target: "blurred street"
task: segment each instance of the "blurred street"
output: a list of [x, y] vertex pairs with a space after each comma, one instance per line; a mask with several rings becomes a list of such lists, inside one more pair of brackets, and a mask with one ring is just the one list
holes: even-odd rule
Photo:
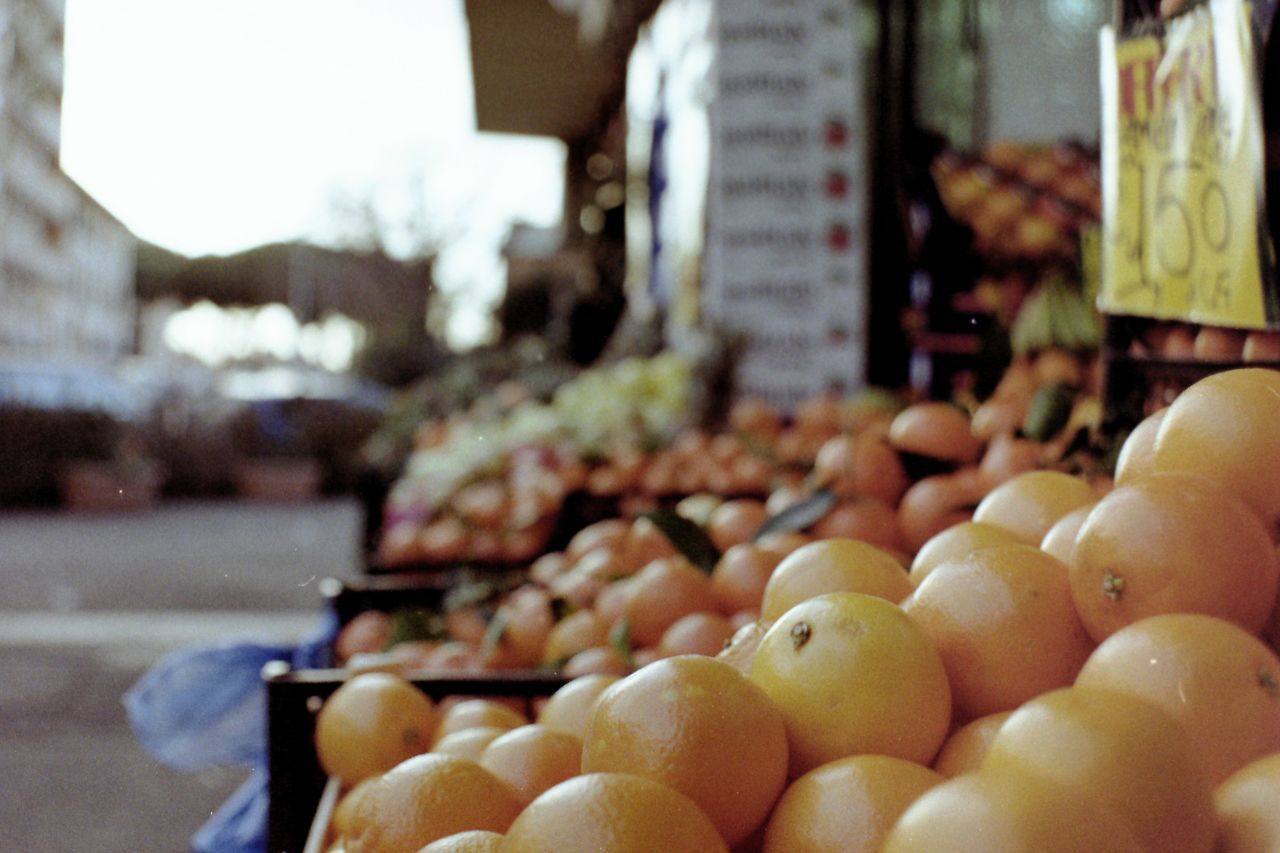
[[322, 610], [318, 580], [357, 573], [360, 514], [355, 501], [336, 499], [300, 505], [251, 504], [226, 501], [174, 502], [140, 513], [77, 514], [58, 511], [0, 511], [0, 775], [5, 781], [0, 802], [0, 825], [5, 827], [4, 849], [31, 851], [93, 850], [123, 853], [185, 851], [190, 838], [248, 774], [243, 768], [217, 768], [194, 774], [182, 774], [157, 762], [139, 745], [127, 723], [120, 696], [155, 662], [175, 649], [232, 638], [295, 642], [319, 630]]

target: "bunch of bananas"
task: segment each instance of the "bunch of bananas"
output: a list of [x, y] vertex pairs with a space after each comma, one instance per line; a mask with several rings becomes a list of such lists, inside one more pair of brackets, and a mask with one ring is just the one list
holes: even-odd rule
[[1013, 323], [1010, 334], [1011, 345], [1015, 355], [1025, 355], [1053, 348], [1075, 351], [1094, 349], [1100, 345], [1102, 334], [1098, 314], [1079, 289], [1060, 276], [1051, 276], [1040, 282], [1024, 301]]

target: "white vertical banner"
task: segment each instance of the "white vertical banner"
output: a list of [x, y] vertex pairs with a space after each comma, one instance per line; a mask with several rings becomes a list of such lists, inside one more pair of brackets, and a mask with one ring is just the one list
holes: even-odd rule
[[709, 323], [743, 338], [747, 347], [737, 369], [738, 394], [763, 397], [787, 409], [824, 390], [851, 391], [865, 382], [869, 183], [862, 66], [851, 0], [715, 0], [715, 92], [710, 111], [712, 144], [702, 311]]

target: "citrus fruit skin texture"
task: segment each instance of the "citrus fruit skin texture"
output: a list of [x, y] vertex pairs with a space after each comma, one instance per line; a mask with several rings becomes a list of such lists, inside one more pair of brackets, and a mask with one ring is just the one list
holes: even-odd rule
[[504, 853], [653, 853], [727, 853], [728, 848], [706, 815], [687, 797], [665, 785], [643, 777], [616, 773], [591, 773], [575, 777], [548, 790], [526, 808], [507, 831], [500, 850]]
[[977, 462], [984, 444], [972, 434], [968, 415], [959, 408], [948, 403], [935, 401], [916, 403], [899, 412], [890, 424], [888, 438], [891, 445], [896, 449], [954, 463], [965, 464]]
[[953, 730], [944, 743], [933, 764], [933, 769], [947, 778], [978, 770], [1001, 726], [1013, 711], [1004, 711], [987, 715], [971, 721]]
[[1155, 705], [1132, 696], [1105, 689], [1073, 686], [1049, 692], [1021, 706], [1005, 721], [989, 747], [980, 772], [1023, 772], [1048, 779], [1067, 787], [1073, 796], [1091, 794], [1108, 805], [1147, 849], [1179, 853], [1208, 853], [1212, 847], [1215, 828], [1211, 787], [1176, 720]]
[[1125, 485], [1148, 473], [1155, 471], [1155, 442], [1160, 428], [1168, 411], [1167, 407], [1146, 416], [1130, 433], [1123, 442], [1116, 462], [1115, 479], [1116, 485]]
[[966, 720], [1013, 708], [1045, 691], [1070, 685], [1094, 647], [1074, 609], [1066, 566], [1033, 546], [1016, 544], [996, 546], [975, 551], [967, 559], [938, 565], [903, 604], [903, 609], [921, 627], [937, 649], [948, 672], [955, 717]]
[[433, 744], [431, 752], [477, 761], [488, 744], [512, 729], [498, 726], [480, 725], [460, 729], [445, 735]]
[[418, 853], [497, 853], [500, 849], [503, 839], [501, 834], [484, 830], [473, 830], [455, 834], [430, 843], [421, 849]]
[[485, 726], [510, 729], [525, 725], [528, 721], [522, 714], [509, 706], [491, 699], [477, 698], [469, 698], [454, 702], [441, 712], [435, 732], [434, 743], [438, 742], [447, 735], [469, 728]]
[[1096, 502], [1095, 501], [1077, 508], [1065, 514], [1049, 528], [1039, 545], [1040, 549], [1061, 561], [1066, 565], [1070, 564], [1079, 530]]
[[1280, 516], [1280, 478], [1275, 475], [1273, 460], [1280, 459], [1280, 382], [1280, 372], [1259, 368], [1244, 368], [1211, 374], [1186, 389], [1174, 400], [1158, 430], [1153, 455], [1154, 470], [1195, 473], [1216, 478], [1252, 507], [1272, 533]]
[[1219, 831], [1215, 853], [1263, 853], [1280, 849], [1280, 781], [1280, 751], [1257, 760], [1240, 769], [1221, 784], [1214, 792], [1214, 802], [1219, 824]]
[[909, 579], [913, 586], [918, 586], [932, 570], [942, 563], [964, 558], [979, 548], [1005, 544], [1013, 544], [1020, 541], [1012, 533], [995, 525], [972, 521], [965, 521], [947, 528], [929, 539], [916, 553], [910, 566]]
[[558, 689], [539, 710], [537, 722], [550, 728], [565, 732], [581, 739], [585, 733], [587, 718], [596, 699], [607, 687], [619, 680], [619, 676], [604, 674], [590, 674], [573, 679]]
[[1230, 622], [1198, 614], [1167, 614], [1140, 620], [1113, 634], [1094, 651], [1077, 678], [1076, 684], [1125, 692], [1159, 705], [1184, 726], [1189, 741], [1212, 784], [1217, 784], [1249, 762], [1280, 749], [1280, 658], [1261, 641]]
[[950, 688], [943, 662], [927, 636], [898, 606], [877, 597], [855, 593], [832, 593], [801, 602], [772, 624], [761, 639], [751, 663], [750, 677], [783, 713], [791, 755], [790, 774], [795, 777], [829, 761], [855, 754], [875, 753], [895, 756], [928, 765], [946, 736], [951, 716]]
[[764, 822], [786, 783], [788, 753], [783, 717], [759, 688], [731, 666], [713, 658], [686, 654], [654, 662], [606, 689], [597, 700], [588, 721], [583, 743], [582, 772], [624, 772], [659, 781], [689, 797], [705, 812], [728, 845], [738, 844]]
[[364, 779], [390, 769], [405, 759], [428, 750], [437, 720], [435, 704], [411, 683], [398, 676], [381, 671], [359, 674], [343, 683], [326, 701], [317, 715], [315, 737], [318, 759], [326, 774], [339, 777], [348, 788]]
[[535, 723], [510, 730], [491, 741], [481, 753], [478, 763], [513, 788], [523, 801], [527, 803], [552, 786], [578, 774], [581, 763], [581, 740], [574, 736]]
[[943, 776], [925, 767], [902, 759], [878, 755], [860, 755], [834, 761], [812, 770], [790, 784], [774, 809], [765, 830], [763, 853], [877, 853], [886, 834], [903, 811], [923, 793], [944, 780]]
[[890, 831], [881, 850], [885, 853], [1075, 853], [1104, 850], [1108, 853], [1138, 853], [1157, 849], [1142, 846], [1121, 819], [1090, 793], [1073, 791], [1048, 779], [1024, 773], [983, 771], [959, 775], [923, 793], [902, 815]]
[[1102, 498], [1087, 517], [1078, 534], [1070, 566], [1071, 587], [1077, 610], [1089, 633], [1098, 643], [1124, 626], [1147, 616], [1176, 612], [1204, 613], [1234, 622], [1250, 633], [1260, 632], [1275, 602], [1278, 572], [1275, 554], [1265, 529], [1248, 507], [1218, 482], [1197, 475], [1157, 473], [1117, 488]]
[[1096, 500], [1097, 496], [1092, 487], [1082, 478], [1056, 471], [1031, 471], [1018, 475], [998, 486], [985, 496], [974, 511], [974, 521], [992, 524], [1007, 530], [1025, 544], [1038, 546], [1054, 523], [1070, 511]]
[[780, 562], [771, 575], [764, 589], [761, 616], [764, 620], [775, 620], [796, 604], [822, 594], [836, 592], [855, 592], [878, 596], [896, 603], [909, 595], [912, 589], [907, 573], [893, 556], [877, 547], [855, 539], [837, 538], [816, 541], [799, 548]]
[[523, 804], [512, 789], [473, 761], [436, 754], [424, 754], [408, 759], [376, 779], [356, 805], [351, 834], [345, 838], [346, 849], [352, 853], [414, 853], [430, 842], [464, 831], [480, 829], [503, 833], [519, 813]]

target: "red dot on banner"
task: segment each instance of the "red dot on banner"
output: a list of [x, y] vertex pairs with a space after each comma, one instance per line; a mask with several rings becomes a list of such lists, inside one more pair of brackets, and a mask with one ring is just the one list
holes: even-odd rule
[[825, 138], [828, 146], [835, 147], [840, 147], [846, 144], [848, 137], [848, 130], [844, 123], [836, 120], [831, 120], [827, 122], [825, 130]]
[[842, 225], [834, 225], [829, 228], [827, 241], [830, 248], [836, 251], [844, 251], [849, 248], [851, 236], [848, 228]]
[[828, 196], [834, 198], [844, 198], [848, 192], [848, 179], [843, 173], [837, 172], [829, 172], [826, 177], [825, 182], [825, 189]]

